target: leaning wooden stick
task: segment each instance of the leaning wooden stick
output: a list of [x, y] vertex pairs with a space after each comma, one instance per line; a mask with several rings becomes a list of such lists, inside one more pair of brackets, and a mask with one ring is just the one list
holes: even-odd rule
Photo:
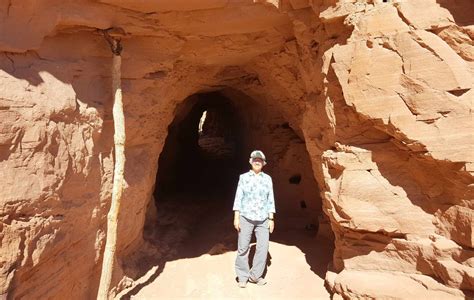
[[115, 158], [112, 197], [110, 209], [107, 218], [107, 230], [106, 243], [104, 251], [100, 282], [97, 299], [104, 300], [108, 298], [114, 268], [114, 264], [117, 236], [117, 223], [122, 195], [124, 179], [125, 154], [124, 152], [125, 138], [126, 140], [123, 107], [121, 85], [121, 47], [120, 40], [112, 39], [107, 32], [103, 32], [112, 49], [113, 54], [112, 81], [112, 89], [114, 93], [113, 115], [114, 125], [114, 136]]

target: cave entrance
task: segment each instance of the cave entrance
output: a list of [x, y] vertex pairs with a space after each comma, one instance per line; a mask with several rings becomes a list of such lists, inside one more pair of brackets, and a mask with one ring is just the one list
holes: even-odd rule
[[157, 200], [178, 193], [192, 193], [196, 195], [206, 195], [220, 193], [229, 189], [238, 173], [239, 165], [239, 160], [243, 158], [242, 154], [243, 136], [240, 125], [242, 123], [239, 115], [235, 113], [235, 108], [229, 99], [216, 92], [215, 93], [199, 94], [190, 97], [177, 109], [176, 118], [170, 126], [167, 138], [162, 152], [159, 159], [159, 171], [157, 175], [154, 195]]
[[[175, 111], [175, 118], [168, 129], [168, 135], [159, 160], [155, 187], [145, 226], [144, 237], [150, 244], [155, 244], [161, 260], [158, 264], [162, 274], [165, 265], [179, 261], [186, 261], [188, 271], [193, 268], [190, 258], [197, 259], [208, 254], [213, 257], [227, 254], [225, 261], [213, 266], [222, 270], [211, 270], [208, 260], [205, 268], [214, 274], [225, 273], [231, 283], [234, 277], [233, 264], [237, 242], [237, 235], [233, 227], [232, 207], [239, 174], [249, 170], [248, 157], [252, 150], [259, 149], [266, 153], [268, 164], [263, 170], [272, 176], [276, 202], [276, 229], [270, 238], [271, 242], [269, 254], [268, 269], [273, 265], [277, 268], [288, 269], [274, 272], [284, 272], [287, 277], [293, 272], [299, 277], [303, 269], [321, 281], [320, 289], [324, 289], [323, 282], [327, 267], [332, 255], [332, 240], [321, 237], [321, 201], [318, 188], [312, 172], [311, 162], [303, 140], [296, 134], [285, 119], [274, 110], [234, 90], [224, 90], [216, 92], [196, 94], [186, 99]], [[283, 261], [289, 262], [290, 249], [297, 249], [294, 255], [305, 257], [294, 261], [304, 264], [299, 268], [297, 264], [281, 265]], [[162, 291], [171, 297], [181, 294], [169, 294], [169, 288]], [[159, 275], [165, 288], [167, 281]], [[307, 292], [309, 287], [300, 287]]]

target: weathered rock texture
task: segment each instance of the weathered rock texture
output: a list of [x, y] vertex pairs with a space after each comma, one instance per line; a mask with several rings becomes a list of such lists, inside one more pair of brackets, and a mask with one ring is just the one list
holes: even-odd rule
[[[219, 0], [150, 2], [126, 0], [88, 1], [27, 1], [11, 0], [0, 3], [0, 219], [0, 293], [12, 298], [93, 298], [97, 290], [113, 171], [110, 71], [112, 55], [98, 29], [121, 27], [128, 34], [123, 40], [123, 88], [127, 136], [124, 202], [119, 220], [118, 270], [112, 282], [120, 289], [127, 275], [120, 268], [142, 243], [142, 231], [161, 152], [178, 104], [193, 94], [225, 89], [233, 103], [249, 102], [263, 108], [262, 117], [276, 113], [304, 140], [322, 199], [323, 212], [329, 217], [336, 238], [332, 271], [326, 276], [329, 289], [340, 296], [462, 298], [474, 290], [474, 136], [473, 119], [474, 29], [472, 1], [415, 0], [394, 2], [370, 1], [300, 0], [276, 1]], [[283, 146], [269, 153], [269, 160], [293, 156]]]

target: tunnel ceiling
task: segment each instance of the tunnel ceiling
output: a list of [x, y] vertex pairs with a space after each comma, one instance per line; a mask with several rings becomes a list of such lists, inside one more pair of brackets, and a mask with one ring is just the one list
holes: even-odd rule
[[[161, 4], [130, 1], [108, 1], [90, 2], [85, 6], [77, 2], [59, 1], [46, 3], [13, 1], [5, 8], [8, 17], [4, 22], [6, 28], [16, 28], [14, 31], [4, 29], [0, 39], [0, 48], [10, 52], [21, 52], [41, 48], [37, 55], [43, 58], [62, 56], [92, 55], [100, 57], [109, 57], [108, 51], [93, 44], [95, 39], [90, 35], [100, 35], [96, 30], [114, 28], [124, 34], [124, 58], [131, 58], [137, 63], [145, 59], [150, 65], [140, 64], [140, 70], [151, 73], [163, 71], [158, 62], [163, 61], [177, 60], [207, 65], [235, 65], [244, 63], [263, 53], [280, 49], [286, 41], [294, 38], [290, 20], [287, 15], [281, 14], [275, 6], [269, 3], [255, 4], [251, 1], [191, 1], [191, 5], [185, 1], [165, 1]], [[69, 38], [73, 33], [75, 42], [82, 45], [74, 49], [57, 48], [58, 37]], [[40, 47], [46, 40], [54, 40], [51, 47]], [[43, 10], [48, 11], [42, 15], [34, 13]], [[124, 76], [131, 76], [125, 71]], [[24, 25], [28, 21], [30, 25]], [[55, 9], [45, 9], [51, 7]]]

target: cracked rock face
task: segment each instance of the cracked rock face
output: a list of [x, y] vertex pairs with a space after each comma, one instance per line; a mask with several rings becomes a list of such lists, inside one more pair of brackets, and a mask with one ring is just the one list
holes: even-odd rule
[[[127, 0], [42, 2], [10, 0], [0, 4], [0, 218], [0, 295], [16, 298], [95, 297], [98, 286], [113, 171], [113, 135], [111, 73], [112, 54], [99, 30], [114, 27], [123, 28], [122, 79], [127, 138], [124, 201], [119, 226], [117, 261], [113, 281], [120, 290], [128, 275], [121, 269], [127, 257], [141, 246], [145, 217], [167, 131], [179, 104], [196, 93], [220, 90], [237, 104], [251, 101], [265, 108], [262, 119], [281, 116], [305, 143], [322, 201], [322, 209], [330, 221], [335, 237], [333, 264], [325, 277], [331, 292], [343, 297], [464, 298], [474, 291], [474, 128], [473, 113], [474, 37], [473, 2], [468, 0], [356, 1], [315, 0], [263, 1], [227, 1], [223, 0], [140, 2]], [[278, 152], [268, 154], [275, 161], [287, 155], [281, 146]]]

